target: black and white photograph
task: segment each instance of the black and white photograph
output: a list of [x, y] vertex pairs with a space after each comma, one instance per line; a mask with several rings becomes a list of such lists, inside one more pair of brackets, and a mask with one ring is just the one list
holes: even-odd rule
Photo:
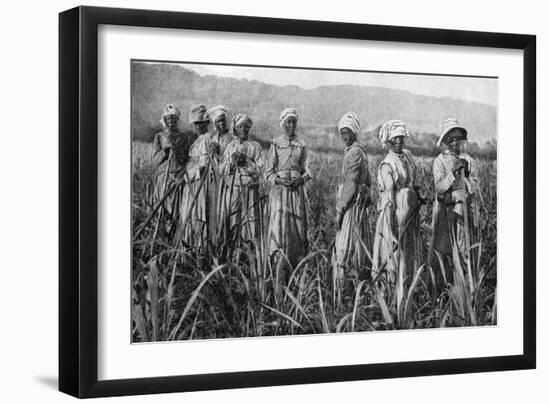
[[132, 233], [131, 342], [143, 342], [440, 328], [496, 326], [497, 322], [497, 212], [498, 78], [393, 72], [332, 70], [285, 67], [206, 64], [173, 61], [131, 60]]
[[63, 404], [90, 398], [117, 403], [329, 403], [344, 401], [398, 402], [432, 404], [546, 402], [550, 372], [550, 316], [550, 256], [544, 252], [550, 243], [550, 188], [548, 184], [550, 137], [545, 134], [545, 113], [550, 106], [550, 25], [542, 1], [507, 2], [465, 0], [452, 5], [436, 0], [377, 2], [260, 2], [248, 0], [198, 2], [95, 0], [86, 5], [68, 0], [41, 2], [6, 2], [2, 70], [4, 103], [3, 207], [2, 376], [1, 403]]

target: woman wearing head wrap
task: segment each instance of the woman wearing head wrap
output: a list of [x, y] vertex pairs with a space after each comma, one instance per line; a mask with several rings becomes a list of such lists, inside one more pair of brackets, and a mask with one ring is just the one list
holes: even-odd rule
[[284, 254], [283, 264], [288, 261], [293, 268], [306, 254], [308, 249], [307, 232], [306, 199], [304, 184], [312, 178], [309, 168], [305, 142], [296, 136], [296, 128], [298, 116], [296, 109], [292, 108], [287, 108], [280, 113], [280, 125], [283, 130], [284, 134], [272, 140], [266, 164], [266, 176], [271, 186], [269, 205], [270, 216], [267, 237], [269, 253], [272, 258], [278, 259], [280, 253]]
[[181, 238], [184, 245], [198, 250], [201, 255], [206, 254], [207, 241], [213, 233], [212, 228], [215, 222], [212, 217], [212, 213], [215, 209], [212, 199], [212, 189], [216, 189], [211, 150], [211, 140], [208, 131], [209, 121], [206, 115], [206, 109], [204, 105], [196, 105], [191, 107], [189, 114], [189, 123], [193, 124], [198, 135], [191, 147], [189, 153], [189, 159], [186, 169], [188, 184], [184, 189], [180, 215], [182, 219]]
[[441, 134], [437, 142], [437, 146], [445, 146], [445, 150], [434, 159], [433, 168], [434, 182], [436, 194], [433, 210], [433, 240], [430, 247], [429, 260], [431, 261], [432, 249], [444, 256], [452, 253], [453, 244], [457, 246], [464, 258], [468, 258], [475, 222], [473, 214], [479, 210], [472, 208], [473, 197], [478, 188], [477, 172], [473, 159], [461, 150], [463, 144], [467, 139], [467, 130], [460, 126], [457, 119], [450, 117], [443, 122]]
[[213, 128], [213, 132], [210, 136], [210, 155], [212, 156], [213, 174], [211, 181], [212, 186], [210, 194], [211, 206], [212, 207], [210, 217], [211, 239], [214, 244], [217, 244], [217, 236], [220, 232], [219, 209], [219, 196], [225, 186], [224, 181], [224, 177], [220, 172], [220, 164], [223, 158], [224, 152], [228, 144], [237, 137], [229, 130], [229, 117], [227, 109], [220, 104], [209, 109], [206, 114]]
[[261, 145], [257, 142], [249, 139], [249, 134], [253, 121], [247, 114], [236, 114], [233, 119], [233, 132], [236, 138], [226, 146], [220, 166], [220, 170], [223, 180], [220, 192], [219, 222], [218, 238], [222, 256], [230, 254], [229, 248], [241, 241], [255, 241], [260, 242], [261, 230], [261, 211], [259, 187], [259, 183], [264, 164], [262, 149]]
[[218, 105], [207, 110], [207, 115], [214, 129], [214, 131], [211, 137], [211, 147], [215, 155], [221, 159], [228, 144], [236, 138], [229, 130], [229, 123], [228, 125], [229, 116], [226, 108], [222, 105]]
[[359, 120], [354, 112], [348, 112], [342, 116], [338, 123], [338, 129], [341, 139], [346, 145], [342, 167], [342, 181], [338, 191], [336, 203], [336, 225], [337, 231], [335, 245], [336, 261], [338, 265], [338, 276], [342, 281], [344, 267], [348, 265], [353, 267], [355, 271], [365, 270], [367, 263], [367, 256], [371, 256], [370, 252], [371, 240], [368, 224], [368, 207], [371, 201], [369, 193], [371, 181], [366, 150], [357, 140], [360, 127]]
[[421, 255], [418, 212], [421, 202], [415, 187], [416, 167], [411, 153], [403, 148], [404, 142], [409, 135], [405, 123], [399, 120], [391, 120], [384, 123], [378, 133], [383, 146], [390, 149], [378, 168], [378, 180], [379, 196], [378, 205], [379, 217], [377, 221], [373, 253], [373, 275], [377, 276], [386, 270], [390, 282], [397, 285], [403, 286], [406, 277], [411, 279], [415, 269], [420, 265]]
[[181, 200], [182, 187], [180, 186], [173, 190], [171, 188], [174, 182], [183, 176], [185, 166], [189, 157], [189, 152], [191, 145], [195, 139], [194, 135], [182, 133], [178, 128], [178, 124], [181, 113], [173, 104], [168, 104], [163, 109], [160, 122], [164, 131], [155, 134], [153, 145], [154, 149], [152, 159], [156, 167], [156, 181], [154, 193], [155, 201], [159, 201], [164, 197], [166, 192], [171, 192], [164, 202], [161, 214], [166, 224], [166, 230], [170, 233], [176, 227], [172, 225], [177, 224], [177, 217], [179, 213], [179, 207]]

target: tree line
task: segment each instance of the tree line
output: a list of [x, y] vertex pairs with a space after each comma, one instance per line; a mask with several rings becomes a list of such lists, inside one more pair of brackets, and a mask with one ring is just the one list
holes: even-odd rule
[[[309, 150], [322, 153], [342, 153], [343, 147], [338, 135], [336, 126], [302, 124], [299, 128], [299, 134], [307, 143]], [[440, 151], [436, 144], [438, 137], [436, 133], [410, 131], [410, 136], [407, 140], [407, 147], [415, 156], [436, 157]], [[133, 122], [132, 132], [134, 141], [149, 143], [153, 141], [154, 135], [162, 130], [160, 123], [155, 124], [138, 119]], [[264, 149], [268, 149], [270, 140], [279, 135], [279, 126], [275, 127], [267, 122], [254, 122], [251, 133], [251, 138], [259, 142]], [[495, 160], [497, 156], [497, 143], [496, 139], [479, 144], [470, 139], [467, 145], [467, 153], [473, 157], [488, 160]], [[379, 126], [369, 130], [362, 130], [358, 138], [359, 142], [363, 144], [371, 155], [383, 155], [384, 151], [378, 138]], [[192, 132], [193, 128], [189, 125], [182, 123], [182, 130]]]

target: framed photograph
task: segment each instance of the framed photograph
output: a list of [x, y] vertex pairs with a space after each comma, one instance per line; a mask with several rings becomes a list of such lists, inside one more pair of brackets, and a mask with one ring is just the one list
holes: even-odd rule
[[478, 32], [173, 12], [79, 7], [59, 14], [60, 146], [59, 389], [78, 398], [342, 381], [536, 368], [535, 255], [536, 36]]

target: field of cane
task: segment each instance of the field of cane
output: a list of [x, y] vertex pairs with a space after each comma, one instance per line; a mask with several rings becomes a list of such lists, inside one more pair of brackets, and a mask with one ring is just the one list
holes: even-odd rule
[[[138, 229], [142, 230], [133, 242], [133, 261], [132, 342], [171, 340], [263, 336], [424, 328], [496, 325], [496, 161], [476, 159], [479, 176], [480, 193], [477, 197], [476, 221], [478, 226], [466, 261], [455, 248], [452, 258], [434, 256], [433, 265], [421, 264], [403, 284], [394, 285], [385, 280], [384, 269], [376, 279], [367, 278], [365, 269], [346, 268], [344, 283], [337, 282], [333, 270], [332, 252], [334, 237], [335, 199], [343, 156], [339, 154], [310, 153], [310, 168], [315, 178], [307, 184], [309, 253], [294, 269], [287, 284], [281, 284], [280, 267], [271, 267], [264, 244], [235, 242], [233, 258], [227, 261], [220, 260], [212, 248], [206, 263], [193, 252], [171, 244], [162, 231], [156, 215], [145, 227], [144, 222], [152, 213], [155, 171], [150, 161], [152, 145], [135, 142], [133, 146], [133, 191], [132, 212], [134, 235]], [[431, 228], [431, 214], [434, 195], [432, 173], [432, 158], [417, 157], [421, 195], [427, 201], [419, 211], [424, 259], [427, 259]], [[373, 235], [377, 216], [376, 169], [383, 156], [368, 156], [374, 185], [371, 194], [373, 202], [368, 214]], [[435, 280], [439, 278], [444, 280], [437, 288]], [[265, 185], [263, 199], [267, 200]]]

